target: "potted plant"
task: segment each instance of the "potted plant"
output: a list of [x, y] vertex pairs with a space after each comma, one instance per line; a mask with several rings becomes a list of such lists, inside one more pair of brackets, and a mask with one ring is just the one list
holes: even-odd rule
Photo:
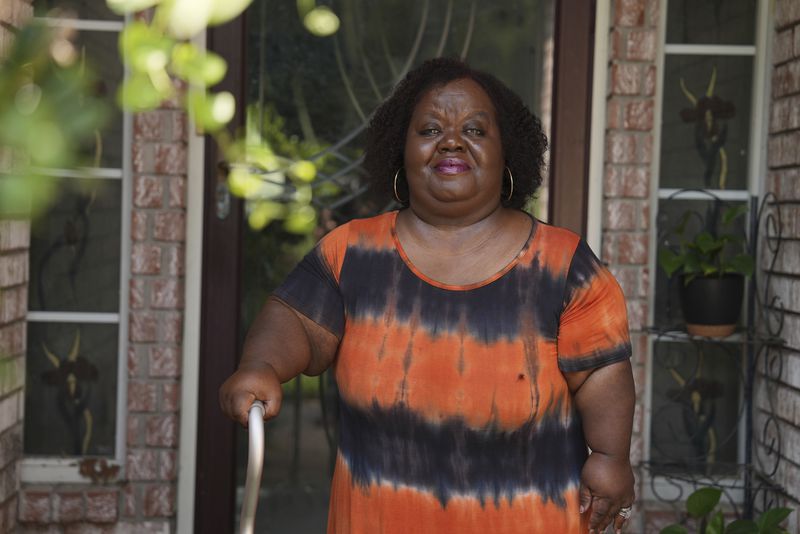
[[780, 507], [766, 509], [756, 520], [738, 519], [726, 525], [725, 517], [722, 511], [716, 509], [722, 494], [721, 489], [710, 487], [704, 487], [693, 492], [686, 501], [686, 511], [683, 521], [679, 524], [674, 524], [661, 529], [660, 534], [688, 534], [687, 523], [694, 522], [697, 534], [788, 534], [781, 524], [794, 510]]
[[728, 231], [733, 222], [747, 212], [747, 205], [742, 205], [722, 211], [720, 232], [715, 231], [714, 225], [709, 225], [693, 237], [689, 237], [687, 230], [688, 223], [696, 212], [690, 211], [685, 212], [672, 232], [678, 239], [677, 245], [660, 247], [658, 258], [659, 263], [669, 277], [678, 276], [681, 305], [688, 332], [693, 335], [713, 337], [725, 337], [733, 333], [741, 311], [745, 278], [752, 275], [754, 270], [754, 259], [748, 252], [744, 238]]

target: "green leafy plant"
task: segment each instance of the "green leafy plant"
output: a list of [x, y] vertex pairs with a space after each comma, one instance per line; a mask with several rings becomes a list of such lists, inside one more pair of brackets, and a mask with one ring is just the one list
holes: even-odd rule
[[[687, 236], [687, 226], [696, 212], [686, 211], [681, 217], [678, 224], [672, 232], [679, 240], [677, 248], [661, 247], [658, 256], [659, 263], [669, 277], [678, 274], [684, 275], [684, 283], [687, 284], [697, 277], [721, 277], [726, 274], [735, 273], [750, 277], [753, 273], [755, 265], [753, 257], [746, 250], [746, 242], [742, 237], [731, 232], [722, 232], [715, 234], [708, 230], [703, 230], [692, 238]], [[722, 211], [721, 226], [725, 228], [730, 227], [733, 222], [747, 212], [747, 205], [742, 205]]]
[[780, 525], [794, 510], [782, 507], [765, 510], [755, 521], [746, 519], [736, 520], [726, 525], [723, 512], [717, 509], [722, 493], [720, 489], [707, 487], [696, 490], [686, 500], [686, 518], [682, 524], [669, 525], [661, 530], [659, 534], [688, 534], [689, 530], [684, 526], [688, 519], [694, 520], [698, 526], [696, 534], [789, 534]]

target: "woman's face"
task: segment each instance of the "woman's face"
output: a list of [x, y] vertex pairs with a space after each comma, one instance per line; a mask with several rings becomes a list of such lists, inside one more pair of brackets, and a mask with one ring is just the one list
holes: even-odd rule
[[500, 132], [493, 103], [481, 86], [471, 79], [459, 79], [431, 89], [423, 95], [414, 109], [407, 133], [404, 156], [405, 170], [410, 192], [411, 206], [428, 209], [433, 213], [462, 214], [491, 211], [500, 203], [504, 162]]

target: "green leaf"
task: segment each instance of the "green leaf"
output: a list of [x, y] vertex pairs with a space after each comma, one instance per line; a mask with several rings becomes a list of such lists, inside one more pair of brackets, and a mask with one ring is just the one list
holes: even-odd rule
[[176, 42], [142, 21], [135, 21], [124, 28], [119, 39], [119, 47], [125, 61], [134, 71], [150, 73], [164, 69], [169, 61], [171, 51]]
[[659, 250], [658, 259], [659, 264], [666, 273], [668, 277], [672, 277], [675, 272], [681, 268], [684, 262], [683, 257], [675, 253], [671, 250], [667, 248], [663, 248]]
[[697, 246], [703, 253], [707, 254], [720, 249], [724, 246], [724, 242], [720, 240], [716, 239], [708, 232], [702, 232], [696, 237], [695, 242]]
[[689, 534], [686, 528], [677, 524], [673, 524], [661, 529], [660, 534]]
[[313, 207], [307, 205], [292, 207], [284, 223], [284, 228], [291, 233], [303, 235], [312, 232], [316, 226], [317, 221], [316, 212]]
[[221, 56], [211, 52], [202, 52], [192, 43], [182, 43], [175, 46], [172, 51], [172, 63], [170, 67], [173, 73], [185, 80], [197, 85], [212, 86], [222, 81], [227, 71], [227, 64]]
[[295, 163], [290, 167], [289, 172], [291, 177], [301, 182], [308, 183], [312, 182], [316, 176], [317, 170], [313, 163], [307, 160], [303, 160]]
[[227, 92], [223, 92], [216, 94], [208, 94], [202, 91], [190, 91], [188, 98], [188, 105], [190, 113], [196, 124], [205, 130], [212, 133], [220, 130], [228, 124], [235, 114], [235, 99], [231, 93]]
[[133, 74], [121, 85], [118, 91], [117, 99], [122, 108], [138, 111], [143, 111], [157, 108], [165, 98], [162, 94], [153, 84], [149, 76], [145, 74]]
[[315, 36], [322, 37], [330, 36], [338, 31], [340, 25], [340, 21], [337, 15], [327, 6], [318, 6], [307, 13], [303, 18], [303, 23], [306, 29]]
[[755, 269], [755, 262], [752, 256], [745, 254], [741, 254], [731, 259], [728, 264], [733, 270], [746, 276], [752, 276]]
[[710, 276], [719, 272], [719, 271], [715, 265], [705, 262], [701, 262], [701, 266], [702, 272], [704, 276]]
[[285, 216], [285, 206], [276, 202], [266, 201], [262, 201], [255, 204], [248, 215], [248, 222], [251, 227], [256, 230], [260, 230], [272, 221], [281, 218]]
[[757, 525], [754, 521], [750, 520], [736, 520], [727, 526], [725, 530], [725, 534], [759, 534], [759, 529]]
[[700, 488], [691, 494], [688, 498], [686, 503], [687, 511], [692, 518], [701, 518], [707, 516], [718, 504], [722, 494], [721, 490], [714, 488]]
[[723, 513], [719, 510], [712, 518], [706, 527], [705, 534], [723, 534], [725, 528], [724, 521]]
[[747, 204], [739, 204], [741, 205], [724, 210], [722, 217], [722, 223], [726, 225], [730, 223], [737, 218], [747, 213], [748, 209]]
[[160, 3], [162, 0], [106, 0], [108, 7], [114, 12], [121, 15], [138, 12], [149, 8]]
[[780, 507], [782, 508], [776, 508], [770, 509], [763, 513], [758, 519], [757, 523], [761, 531], [777, 528], [781, 522], [782, 522], [792, 513], [792, 509]]

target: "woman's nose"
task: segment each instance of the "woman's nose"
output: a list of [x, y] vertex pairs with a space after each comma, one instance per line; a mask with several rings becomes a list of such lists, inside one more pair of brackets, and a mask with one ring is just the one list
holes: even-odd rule
[[460, 151], [464, 151], [464, 146], [463, 141], [458, 133], [449, 132], [445, 134], [440, 141], [438, 149], [440, 153], [449, 152]]

